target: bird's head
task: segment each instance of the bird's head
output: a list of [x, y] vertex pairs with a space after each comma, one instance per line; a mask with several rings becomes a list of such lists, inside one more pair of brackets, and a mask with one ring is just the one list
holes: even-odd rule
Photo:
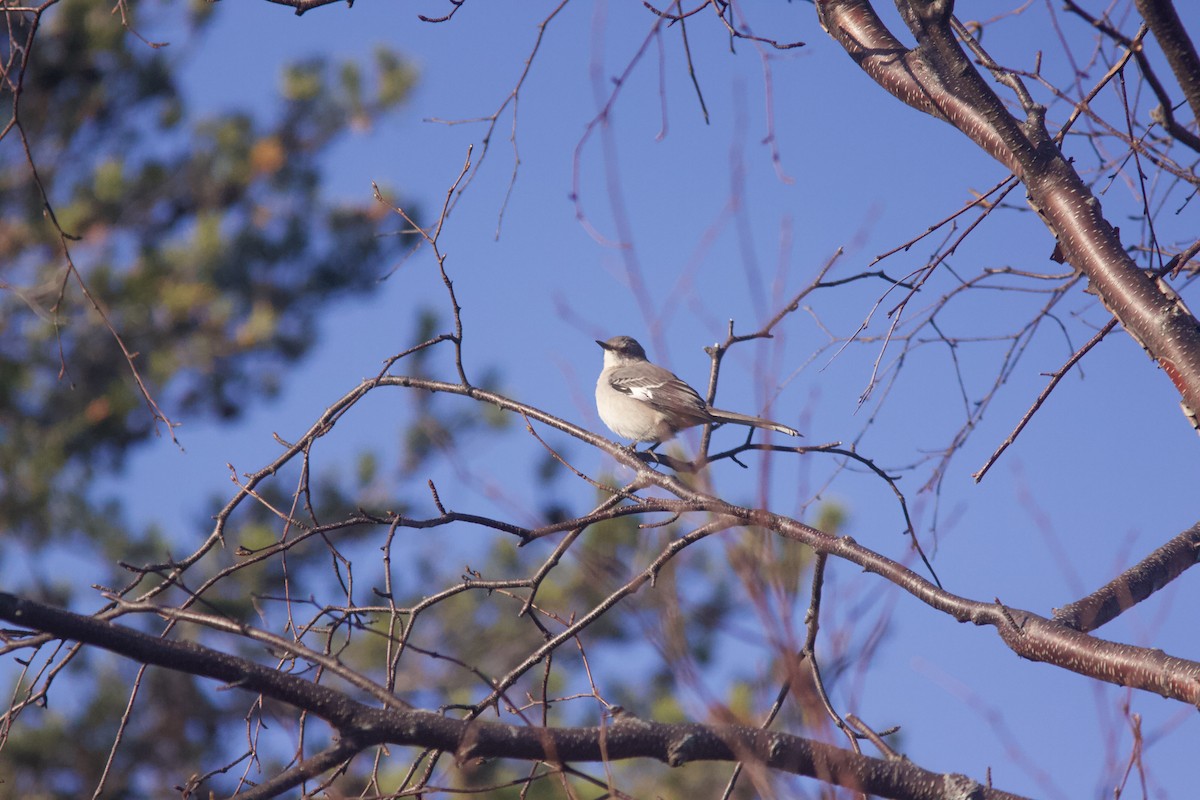
[[606, 341], [596, 340], [597, 344], [605, 351], [605, 366], [616, 365], [647, 360], [645, 351], [638, 341], [629, 336], [620, 335], [612, 337]]

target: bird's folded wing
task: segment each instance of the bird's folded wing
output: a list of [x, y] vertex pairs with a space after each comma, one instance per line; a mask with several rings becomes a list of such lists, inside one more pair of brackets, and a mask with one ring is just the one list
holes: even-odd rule
[[659, 409], [685, 414], [698, 413], [702, 415], [707, 406], [701, 397], [689, 385], [665, 370], [656, 370], [648, 374], [641, 370], [615, 370], [609, 379], [612, 388]]

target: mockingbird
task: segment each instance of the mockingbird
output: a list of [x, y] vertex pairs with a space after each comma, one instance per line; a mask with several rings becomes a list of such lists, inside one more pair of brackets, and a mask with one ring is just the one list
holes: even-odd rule
[[773, 430], [793, 436], [801, 435], [790, 427], [765, 419], [717, 409], [709, 406], [695, 390], [671, 372], [648, 361], [644, 349], [636, 340], [628, 336], [616, 336], [606, 341], [595, 340], [604, 351], [603, 367], [596, 386], [597, 410], [603, 422], [618, 436], [638, 442], [651, 442], [656, 445], [674, 436], [679, 430], [706, 423], [732, 423]]

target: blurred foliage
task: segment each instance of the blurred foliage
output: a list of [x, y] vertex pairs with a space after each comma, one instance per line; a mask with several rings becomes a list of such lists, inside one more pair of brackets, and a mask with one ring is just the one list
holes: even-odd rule
[[[83, 498], [93, 474], [118, 467], [129, 448], [162, 429], [146, 406], [120, 348], [68, 268], [67, 256], [131, 353], [149, 391], [170, 418], [236, 417], [255, 400], [277, 391], [283, 370], [312, 346], [321, 309], [341, 295], [372, 290], [406, 241], [383, 233], [393, 226], [387, 208], [366, 196], [359, 206], [332, 202], [323, 195], [321, 158], [351, 128], [363, 128], [404, 100], [416, 77], [410, 64], [382, 49], [365, 65], [309, 59], [287, 69], [277, 107], [194, 118], [178, 85], [176, 53], [212, 19], [211, 7], [177, 2], [148, 6], [146, 13], [180, 35], [166, 48], [153, 48], [123, 28], [110, 2], [63, 0], [42, 18], [23, 78], [16, 128], [8, 130], [0, 154], [0, 430], [0, 530], [35, 542], [84, 532], [101, 543], [111, 531]], [[9, 57], [29, 33], [29, 18], [10, 13]], [[43, 191], [65, 235], [62, 239], [44, 210]], [[12, 83], [5, 83], [0, 100], [12, 107]], [[141, 3], [123, 7], [137, 25]], [[37, 170], [35, 179], [22, 145], [22, 132]]]
[[[620, 705], [636, 716], [663, 722], [703, 720], [757, 725], [786, 673], [785, 654], [760, 647], [735, 647], [751, 624], [745, 607], [765, 591], [792, 605], [794, 624], [802, 625], [808, 586], [798, 586], [811, 558], [810, 550], [743, 528], [710, 539], [664, 566], [654, 581], [589, 626], [575, 641], [558, 650], [549, 664], [535, 667], [506, 692], [498, 711], [483, 716], [517, 724], [598, 725], [608, 704]], [[590, 610], [639, 572], [662, 548], [688, 530], [679, 524], [644, 529], [636, 517], [621, 517], [591, 526], [538, 588], [533, 619], [518, 614], [527, 593], [465, 589], [414, 614], [410, 611], [433, 595], [461, 583], [463, 577], [492, 582], [531, 575], [559, 537], [520, 549], [512, 538], [490, 536], [468, 575], [462, 547], [449, 544], [464, 528], [400, 531], [392, 543], [391, 573], [400, 623], [396, 628], [386, 614], [374, 614], [368, 624], [377, 638], [360, 638], [351, 662], [357, 670], [386, 684], [389, 660], [385, 636], [407, 635], [407, 647], [396, 673], [395, 692], [410, 703], [456, 715], [488, 693], [491, 683], [521, 662], [547, 638]], [[620, 762], [608, 765], [577, 765], [581, 771], [601, 779], [610, 772], [619, 788], [637, 797], [679, 797], [725, 785], [730, 776], [730, 764], [691, 765], [679, 771], [648, 762]], [[532, 770], [529, 764], [504, 760], [458, 764], [444, 757], [433, 784], [487, 797], [559, 798], [569, 796], [558, 778], [520, 785]], [[830, 727], [804, 671], [797, 690], [804, 703], [786, 703], [778, 727], [813, 732]], [[379, 789], [397, 792], [419, 753], [392, 747], [378, 772]], [[378, 559], [355, 558], [355, 585], [382, 586]], [[375, 791], [362, 776], [369, 766], [363, 758], [362, 772], [341, 778], [336, 787], [348, 797]], [[744, 777], [732, 797], [759, 797], [754, 777]], [[829, 502], [816, 509], [817, 517], [846, 516], [841, 507]], [[759, 567], [730, 568], [730, 562], [754, 551]], [[592, 796], [598, 786], [571, 779], [578, 796]], [[382, 532], [366, 535], [363, 554], [375, 550]], [[337, 599], [329, 594], [313, 605], [331, 607]], [[802, 642], [803, 628], [791, 632]], [[608, 495], [597, 491], [596, 503]]]
[[[61, 0], [39, 17], [10, 11], [0, 50], [9, 72], [0, 87], [0, 104], [15, 115], [0, 139], [0, 558], [9, 567], [6, 588], [70, 606], [76, 594], [64, 557], [114, 565], [113, 586], [130, 580], [115, 564], [155, 563], [172, 550], [160, 529], [134, 531], [123, 523], [120, 505], [91, 491], [94, 477], [119, 469], [126, 454], [149, 437], [168, 433], [147, 407], [113, 330], [132, 356], [150, 394], [173, 421], [207, 416], [228, 421], [279, 389], [285, 370], [316, 343], [320, 314], [336, 299], [374, 290], [412, 240], [390, 235], [395, 226], [389, 209], [364, 191], [361, 203], [334, 202], [324, 189], [323, 159], [334, 144], [403, 104], [417, 77], [411, 63], [385, 49], [344, 64], [311, 57], [286, 69], [277, 103], [200, 117], [190, 111], [178, 77], [190, 45], [204, 33], [218, 7], [174, 0], [151, 4]], [[56, 704], [25, 709], [19, 725], [0, 736], [0, 797], [88, 797], [106, 766], [137, 668], [90, 651], [81, 653], [56, 683]], [[210, 683], [151, 669], [144, 676], [106, 785], [105, 797], [159, 796], [188, 775], [238, 757], [216, 731], [232, 717], [244, 728], [245, 698], [214, 692]], [[241, 571], [228, 582], [245, 593], [204, 607], [241, 619], [255, 618], [254, 596], [278, 588], [277, 573]], [[150, 29], [171, 31], [169, 47], [155, 47], [139, 34]], [[274, 520], [257, 520], [267, 542], [275, 539]], [[143, 620], [144, 630], [161, 632], [161, 623]]]
[[[333, 204], [323, 194], [321, 163], [331, 144], [402, 103], [416, 78], [411, 66], [384, 50], [362, 63], [297, 62], [284, 73], [278, 107], [194, 118], [167, 53], [203, 31], [219, 7], [166, 2], [152, 8], [183, 32], [164, 51], [125, 31], [109, 5], [89, 0], [61, 0], [41, 19], [18, 106], [20, 128], [10, 130], [0, 151], [0, 492], [0, 558], [15, 553], [47, 568], [10, 587], [70, 606], [76, 588], [54, 560], [64, 552], [102, 564], [153, 564], [175, 549], [163, 530], [129, 531], [115, 502], [94, 497], [88, 487], [157, 429], [119, 345], [69, 270], [67, 254], [169, 416], [232, 418], [279, 387], [286, 369], [315, 342], [320, 314], [330, 299], [371, 290], [408, 243], [386, 234], [394, 225], [388, 206]], [[518, 615], [527, 591], [461, 589], [464, 581], [527, 578], [562, 539], [559, 535], [518, 549], [515, 539], [458, 524], [424, 531], [356, 521], [367, 515], [434, 515], [426, 477], [444, 470], [458, 497], [469, 493], [478, 446], [518, 427], [507, 412], [430, 393], [408, 391], [409, 420], [397, 444], [334, 466], [313, 457], [311, 475], [283, 469], [230, 519], [225, 543], [157, 599], [301, 639], [423, 707], [460, 713], [546, 640], [637, 575], [684, 527], [679, 523], [644, 528], [629, 516], [591, 526], [539, 586], [533, 615]], [[670, 561], [655, 578], [510, 688], [496, 712], [511, 722], [597, 725], [608, 703], [656, 720], [756, 721], [785, 672], [778, 649], [742, 647], [743, 631], [766, 606], [795, 605], [809, 564], [806, 550], [749, 529], [726, 531]], [[89, 797], [105, 773], [105, 798], [223, 794], [287, 767], [300, 737], [310, 755], [330, 733], [319, 721], [299, 727], [293, 710], [163, 669], [148, 670], [88, 648], [54, 679], [53, 703], [32, 703], [0, 737], [0, 797]], [[724, 784], [728, 764], [672, 770], [650, 763], [611, 764], [617, 782], [641, 796], [683, 796]], [[533, 522], [558, 520], [586, 511], [559, 478], [567, 468], [549, 453], [531, 465], [529, 496], [494, 498]], [[334, 788], [349, 795], [394, 790], [419, 754], [394, 747], [377, 764], [358, 758]], [[443, 757], [436, 782], [475, 791], [527, 776], [530, 765], [505, 761], [458, 765]], [[171, 633], [315, 678], [307, 664], [245, 640], [185, 625]], [[6, 689], [15, 700], [50, 680], [35, 666], [60, 664], [59, 642], [28, 655], [35, 668]], [[449, 342], [406, 358], [405, 374], [440, 378]], [[494, 797], [563, 797], [558, 778], [488, 792]], [[281, 523], [278, 508], [311, 525], [357, 520], [328, 535]], [[433, 339], [444, 321], [429, 312], [417, 319], [411, 343]], [[146, 615], [127, 615], [120, 622], [157, 634], [164, 624]], [[12, 14], [8, 59], [29, 30]], [[498, 388], [499, 374], [483, 370], [472, 379], [483, 388]], [[596, 785], [568, 779], [580, 796], [595, 795]], [[744, 780], [734, 797], [754, 796], [753, 784]], [[42, 190], [65, 234], [45, 214]], [[776, 641], [792, 641], [794, 631], [770, 631]], [[716, 672], [721, 690], [713, 695], [705, 682]], [[128, 582], [129, 574], [113, 571], [113, 586]], [[836, 528], [842, 511], [822, 509]], [[27, 141], [41, 187], [25, 159]], [[219, 591], [199, 589], [220, 574]]]

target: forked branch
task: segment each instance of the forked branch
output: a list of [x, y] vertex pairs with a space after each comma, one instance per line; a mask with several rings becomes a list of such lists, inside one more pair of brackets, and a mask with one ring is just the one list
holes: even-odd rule
[[256, 788], [238, 794], [241, 800], [275, 797], [298, 786], [302, 782], [370, 748], [385, 744], [426, 747], [454, 754], [459, 761], [492, 758], [524, 759], [554, 763], [615, 761], [633, 758], [652, 758], [674, 766], [702, 760], [754, 762], [776, 770], [813, 777], [860, 792], [908, 800], [934, 800], [951, 796], [966, 796], [998, 800], [1014, 800], [1018, 796], [993, 789], [963, 775], [937, 774], [903, 760], [873, 758], [793, 735], [734, 725], [663, 724], [644, 721], [618, 710], [610, 723], [592, 727], [526, 727], [490, 722], [460, 720], [432, 712], [370, 706], [332, 688], [191, 642], [158, 638], [116, 624], [0, 593], [0, 620], [105, 649], [138, 662], [212, 679], [296, 707], [323, 719], [338, 732], [339, 743]]
[[1025, 184], [1028, 200], [1054, 236], [1063, 258], [1088, 278], [1090, 287], [1125, 329], [1165, 371], [1180, 393], [1183, 411], [1195, 428], [1200, 426], [1200, 324], [1179, 299], [1163, 292], [1155, 280], [1132, 260], [1096, 198], [1045, 128], [1045, 108], [1029, 107], [1024, 121], [1015, 118], [980, 74], [955, 37], [951, 0], [923, 3], [899, 1], [900, 13], [918, 42], [912, 49], [903, 45], [877, 16], [870, 0], [816, 0], [818, 16], [824, 28], [871, 78], [906, 104], [952, 124]]

